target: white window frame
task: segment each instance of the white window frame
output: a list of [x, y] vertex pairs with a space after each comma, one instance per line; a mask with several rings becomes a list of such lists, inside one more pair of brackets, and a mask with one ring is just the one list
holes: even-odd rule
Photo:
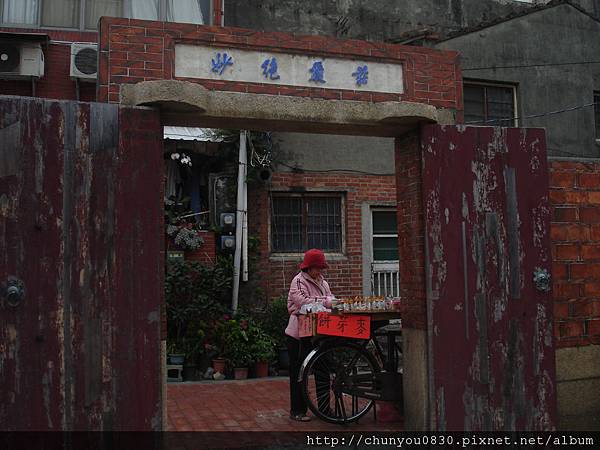
[[[519, 127], [517, 96], [517, 85], [509, 83], [495, 82], [492, 81], [490, 82], [478, 80], [474, 80], [464, 79], [463, 82], [463, 97], [466, 85], [475, 85], [485, 87], [493, 87], [508, 88], [512, 89], [513, 108], [514, 116], [512, 119], [512, 123], [508, 125], [491, 125], [487, 123], [476, 124], [472, 123], [466, 125], [473, 126], [498, 126]], [[464, 103], [464, 97], [463, 100]]]
[[[372, 290], [375, 289], [375, 273], [383, 273], [383, 283], [387, 288], [389, 280], [389, 285], [393, 291], [397, 291], [398, 295], [400, 290], [399, 283], [399, 259], [395, 260], [375, 260], [374, 255], [374, 239], [378, 237], [388, 238], [393, 237], [398, 240], [398, 231], [396, 228], [396, 233], [374, 234], [374, 218], [373, 216], [375, 212], [394, 212], [398, 209], [393, 206], [388, 207], [380, 206], [371, 206], [369, 213], [369, 219], [370, 225], [369, 229], [371, 250], [370, 255], [370, 270], [368, 295], [378, 295], [379, 293]], [[378, 278], [379, 286], [381, 289], [381, 278]], [[394, 284], [395, 288], [391, 286]]]
[[371, 207], [370, 229], [371, 249], [371, 263], [396, 263], [400, 260], [375, 260], [374, 253], [374, 238], [392, 238], [398, 239], [398, 233], [397, 229], [395, 234], [374, 234], [374, 222], [373, 213], [378, 212], [395, 212], [397, 208], [389, 207]]
[[[85, 17], [86, 0], [78, 0], [80, 6], [79, 11], [79, 27], [54, 27], [41, 24], [42, 6], [43, 1], [52, 1], [50, 0], [40, 0], [38, 4], [37, 13], [37, 20], [35, 24], [15, 23], [5, 23], [0, 20], [0, 28], [21, 28], [40, 29], [65, 30], [74, 31], [97, 32], [96, 29], [85, 27]], [[167, 13], [167, 0], [159, 0], [158, 21], [166, 21]], [[131, 0], [123, 0], [123, 8], [119, 17], [127, 18], [131, 16]], [[206, 25], [212, 25], [214, 17], [214, 0], [210, 0], [208, 21], [205, 17]], [[3, 6], [3, 1], [0, 0], [0, 6]], [[3, 12], [0, 7], [0, 14]]]

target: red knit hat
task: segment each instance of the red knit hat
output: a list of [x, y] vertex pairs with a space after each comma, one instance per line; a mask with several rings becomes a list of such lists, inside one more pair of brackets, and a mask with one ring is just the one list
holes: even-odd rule
[[319, 249], [311, 249], [306, 251], [304, 255], [304, 260], [300, 265], [300, 269], [307, 269], [313, 267], [321, 269], [324, 269], [328, 267], [323, 251]]

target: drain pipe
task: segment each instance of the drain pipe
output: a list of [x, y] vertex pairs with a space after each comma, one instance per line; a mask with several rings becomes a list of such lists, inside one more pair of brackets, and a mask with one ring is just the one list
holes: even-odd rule
[[231, 308], [234, 313], [237, 311], [238, 303], [242, 247], [243, 233], [243, 225], [245, 213], [244, 190], [245, 192], [247, 165], [246, 136], [246, 130], [240, 131], [239, 150], [239, 158], [236, 207], [236, 234], [235, 245], [234, 264], [232, 302]]
[[247, 165], [243, 167], [245, 167], [245, 174], [243, 186], [243, 210], [242, 233], [242, 281], [247, 282], [248, 280], [248, 202], [247, 195], [248, 191], [247, 178]]

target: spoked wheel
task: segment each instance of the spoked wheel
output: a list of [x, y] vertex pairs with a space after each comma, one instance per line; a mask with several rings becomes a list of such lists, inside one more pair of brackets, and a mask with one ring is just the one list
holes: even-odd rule
[[376, 374], [381, 371], [372, 355], [361, 347], [348, 343], [341, 343], [337, 345], [320, 349], [306, 367], [303, 380], [304, 394], [309, 408], [316, 416], [325, 421], [339, 424], [355, 421], [367, 413], [373, 404], [373, 398], [377, 398], [378, 391]]

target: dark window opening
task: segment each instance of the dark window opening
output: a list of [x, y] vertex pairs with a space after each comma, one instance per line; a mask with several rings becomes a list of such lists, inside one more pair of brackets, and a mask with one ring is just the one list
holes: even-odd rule
[[396, 210], [376, 210], [372, 212], [373, 240], [373, 261], [396, 261], [399, 259], [398, 254], [398, 236]]
[[271, 239], [273, 252], [302, 252], [312, 248], [319, 248], [325, 251], [342, 252], [342, 195], [305, 194], [301, 195], [291, 195], [275, 194], [272, 199]]
[[464, 88], [464, 105], [465, 123], [469, 124], [501, 126], [515, 126], [515, 104], [514, 97], [515, 91], [513, 86], [497, 86], [478, 84], [471, 84], [465, 83]]

